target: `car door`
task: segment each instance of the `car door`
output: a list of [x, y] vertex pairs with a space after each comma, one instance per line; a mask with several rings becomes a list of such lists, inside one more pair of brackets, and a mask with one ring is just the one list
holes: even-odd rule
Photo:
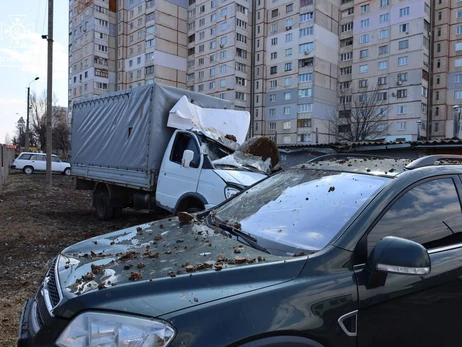
[[462, 213], [457, 189], [461, 183], [457, 176], [428, 180], [413, 186], [398, 197], [389, 207], [367, 235], [368, 254], [380, 239], [386, 236], [395, 236], [405, 238], [422, 244], [428, 251], [431, 262], [431, 272], [427, 275], [408, 275], [388, 273], [384, 284], [374, 287], [361, 280], [361, 268], [357, 269], [359, 302], [358, 321], [358, 346], [434, 346], [455, 346], [461, 344], [459, 335], [462, 328], [462, 320], [460, 316], [462, 309]]
[[35, 154], [31, 157], [31, 161], [34, 168], [34, 170], [41, 171], [45, 171], [46, 169], [46, 155], [44, 154]]
[[53, 155], [51, 159], [52, 171], [56, 172], [60, 172], [64, 170], [64, 169], [61, 168], [62, 166], [61, 162], [57, 156]]
[[[161, 168], [156, 190], [156, 199], [159, 205], [172, 209], [176, 206], [178, 199], [187, 193], [196, 193], [201, 170], [201, 156], [198, 141], [193, 134], [185, 132], [178, 132], [175, 137], [171, 151], [168, 157], [164, 157]], [[194, 155], [189, 167], [185, 167], [181, 166], [184, 150], [192, 150]]]

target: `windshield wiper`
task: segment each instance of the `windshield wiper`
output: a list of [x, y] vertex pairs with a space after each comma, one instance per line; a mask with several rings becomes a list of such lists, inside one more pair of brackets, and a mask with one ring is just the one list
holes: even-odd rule
[[237, 240], [241, 239], [245, 243], [250, 246], [258, 250], [266, 253], [271, 254], [268, 250], [259, 244], [258, 245], [258, 240], [249, 234], [242, 231], [243, 230], [237, 229], [233, 225], [229, 225], [209, 214], [209, 218], [213, 218], [213, 222], [211, 224], [215, 225], [229, 234], [235, 236]]

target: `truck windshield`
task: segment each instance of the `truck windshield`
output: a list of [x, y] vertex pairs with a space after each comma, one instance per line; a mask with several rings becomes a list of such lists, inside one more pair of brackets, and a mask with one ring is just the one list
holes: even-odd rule
[[201, 144], [201, 151], [203, 154], [207, 154], [209, 158], [212, 162], [227, 156], [231, 154], [233, 154], [233, 150], [210, 139], [205, 136], [199, 136], [199, 137]]
[[215, 215], [219, 220], [224, 221], [231, 225], [239, 225], [242, 231], [258, 238], [258, 243], [266, 247], [264, 240], [279, 243], [293, 248], [314, 251], [324, 248], [361, 207], [368, 202], [385, 183], [389, 178], [360, 174], [329, 171], [298, 169], [293, 169], [272, 176], [244, 192], [217, 209]]

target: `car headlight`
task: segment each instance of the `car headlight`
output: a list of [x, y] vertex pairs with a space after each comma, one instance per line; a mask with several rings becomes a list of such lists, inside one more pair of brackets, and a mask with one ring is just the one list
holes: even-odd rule
[[239, 189], [235, 187], [230, 186], [226, 186], [225, 189], [225, 198], [228, 199], [235, 195], [236, 194], [240, 192], [240, 189]]
[[167, 322], [130, 316], [93, 312], [87, 312], [75, 317], [61, 334], [56, 342], [57, 346], [64, 347], [94, 347], [98, 346], [117, 347], [129, 346], [138, 347], [147, 347], [168, 346], [175, 336], [175, 331]]

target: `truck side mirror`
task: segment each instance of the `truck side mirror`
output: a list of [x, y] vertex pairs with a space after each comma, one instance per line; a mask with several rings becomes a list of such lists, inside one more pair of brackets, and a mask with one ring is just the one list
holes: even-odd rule
[[366, 285], [367, 288], [374, 288], [384, 285], [388, 273], [393, 273], [405, 275], [415, 275], [420, 276], [429, 274], [431, 270], [431, 264], [429, 255], [426, 249], [421, 245], [413, 241], [396, 237], [387, 236], [378, 242], [375, 246], [367, 260], [366, 265], [364, 270], [367, 278]]
[[186, 168], [189, 168], [190, 166], [191, 161], [192, 161], [194, 156], [194, 152], [191, 150], [185, 150], [183, 153], [182, 162], [181, 160], [181, 165]]

